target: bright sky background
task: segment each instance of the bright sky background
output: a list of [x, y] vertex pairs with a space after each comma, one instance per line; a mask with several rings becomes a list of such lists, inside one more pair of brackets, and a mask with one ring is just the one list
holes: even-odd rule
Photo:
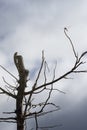
[[[64, 34], [64, 27], [68, 27], [68, 34], [70, 35], [78, 55], [87, 50], [87, 0], [71, 0], [73, 1], [67, 0], [13, 0], [15, 1], [9, 0], [0, 0], [0, 64], [2, 65], [15, 74], [17, 74], [16, 69], [13, 63], [13, 55], [15, 51], [19, 52], [19, 54], [23, 55], [25, 62], [26, 66], [30, 71], [30, 77], [33, 82], [33, 77], [41, 61], [41, 54], [43, 49], [45, 52], [45, 56], [49, 66], [54, 66], [56, 60], [58, 64], [57, 69], [58, 75], [62, 74], [62, 73], [67, 71], [68, 69], [72, 67], [75, 59], [70, 45], [68, 40]], [[86, 105], [87, 99], [87, 74], [80, 74], [78, 75], [72, 75], [73, 80], [64, 80], [63, 82], [56, 84], [56, 88], [57, 87], [66, 92], [66, 94], [54, 93], [53, 98], [57, 104], [61, 106], [61, 111], [55, 114], [55, 113], [50, 117], [54, 119], [49, 119], [49, 123], [56, 122], [64, 125], [61, 127], [53, 129], [56, 130], [87, 130], [87, 103]], [[11, 126], [2, 124], [0, 124], [0, 129], [3, 130], [16, 129]], [[1, 77], [6, 73], [0, 69]], [[4, 109], [3, 99], [1, 99], [1, 105]], [[85, 59], [87, 61], [86, 56]]]

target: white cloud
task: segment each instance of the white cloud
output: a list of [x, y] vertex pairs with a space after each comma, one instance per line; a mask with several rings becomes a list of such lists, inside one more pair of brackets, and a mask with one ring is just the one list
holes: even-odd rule
[[[64, 72], [70, 68], [73, 65], [74, 59], [72, 50], [68, 40], [65, 36], [63, 30], [65, 26], [69, 29], [68, 33], [71, 37], [75, 47], [79, 54], [84, 51], [87, 50], [87, 21], [86, 14], [87, 10], [86, 8], [87, 4], [86, 0], [81, 1], [77, 0], [73, 1], [65, 0], [67, 1], [49, 0], [24, 0], [16, 1], [6, 0], [8, 1], [2, 0], [4, 1], [0, 1], [0, 54], [1, 58], [0, 60], [0, 64], [7, 66], [9, 70], [10, 68], [10, 63], [11, 65], [11, 70], [13, 70], [13, 62], [12, 60], [14, 52], [17, 51], [21, 54], [22, 54], [25, 60], [25, 63], [28, 68], [31, 68], [32, 73], [31, 76], [34, 75], [33, 72], [33, 66], [36, 73], [37, 68], [40, 63], [41, 57], [41, 52], [44, 48], [45, 52], [45, 56], [48, 62], [48, 64], [55, 61], [56, 59], [58, 62], [58, 66], [60, 66], [60, 71], [57, 71], [61, 73]], [[80, 100], [83, 101], [85, 96], [81, 93], [85, 93], [85, 95], [87, 95], [84, 91], [82, 87], [83, 83], [84, 85], [84, 89], [86, 89], [85, 85], [86, 83], [86, 78], [84, 77], [80, 77], [82, 78], [71, 81], [68, 80], [66, 84], [65, 82], [60, 84], [59, 84], [61, 89], [61, 87], [65, 90], [70, 92], [70, 93], [67, 97], [66, 102], [74, 101], [75, 105], [79, 104]], [[80, 88], [75, 86], [79, 86], [79, 79], [80, 81]], [[78, 94], [80, 98], [77, 98], [77, 92]], [[73, 100], [72, 97], [76, 98], [76, 100]], [[73, 88], [71, 84], [75, 85], [74, 86]], [[66, 89], [65, 87], [64, 89], [64, 84], [65, 84]], [[61, 99], [62, 94], [59, 98]]]

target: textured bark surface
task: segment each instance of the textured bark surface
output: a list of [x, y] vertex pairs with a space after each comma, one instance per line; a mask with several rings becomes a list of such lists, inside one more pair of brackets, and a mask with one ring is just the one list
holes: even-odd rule
[[15, 58], [15, 64], [17, 68], [19, 75], [19, 82], [18, 80], [19, 84], [17, 96], [16, 103], [16, 109], [17, 123], [17, 130], [24, 130], [24, 122], [23, 107], [23, 103], [24, 93], [26, 85], [27, 79], [28, 74], [26, 75], [27, 70], [25, 69], [22, 56], [18, 55], [16, 55]]

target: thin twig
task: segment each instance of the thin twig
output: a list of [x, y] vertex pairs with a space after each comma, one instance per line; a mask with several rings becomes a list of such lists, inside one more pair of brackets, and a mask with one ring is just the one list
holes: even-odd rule
[[0, 66], [3, 70], [4, 70], [14, 78], [18, 81], [18, 79], [11, 73], [5, 68], [1, 65]]
[[5, 94], [16, 99], [16, 96], [11, 93], [6, 91], [7, 90], [2, 89], [2, 87], [0, 87], [0, 90]]
[[35, 120], [36, 126], [36, 130], [38, 130], [38, 123], [37, 118], [37, 114], [35, 114]]
[[74, 51], [74, 56], [75, 56], [77, 60], [78, 58], [78, 57], [75, 50], [74, 46], [71, 39], [68, 35], [66, 31], [68, 31], [68, 30], [65, 26], [64, 31], [64, 33], [70, 42], [70, 43], [72, 47], [73, 53]]
[[16, 87], [10, 84], [6, 81], [4, 77], [2, 77], [4, 82], [9, 86], [9, 88], [13, 90], [14, 89], [16, 89]]
[[62, 126], [62, 124], [58, 124], [60, 125], [53, 125], [41, 127], [38, 128], [45, 130], [43, 129], [50, 129], [48, 128], [52, 129], [53, 128]]
[[44, 51], [42, 51], [42, 60], [40, 68], [35, 82], [32, 88], [32, 90], [28, 98], [27, 104], [26, 104], [24, 112], [24, 117], [26, 114], [27, 108], [30, 101], [33, 93], [37, 84], [37, 82], [39, 78], [43, 67], [44, 61]]

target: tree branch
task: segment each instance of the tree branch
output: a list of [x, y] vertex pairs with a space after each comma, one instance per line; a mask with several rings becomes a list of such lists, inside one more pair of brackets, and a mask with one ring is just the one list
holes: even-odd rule
[[0, 87], [0, 89], [3, 93], [4, 94], [5, 94], [11, 97], [16, 99], [16, 95], [13, 95], [12, 93], [5, 91], [7, 90], [2, 89], [2, 87]]
[[1, 65], [0, 66], [0, 67], [13, 77], [15, 79], [16, 79], [17, 82], [19, 80], [11, 73], [5, 68]]

